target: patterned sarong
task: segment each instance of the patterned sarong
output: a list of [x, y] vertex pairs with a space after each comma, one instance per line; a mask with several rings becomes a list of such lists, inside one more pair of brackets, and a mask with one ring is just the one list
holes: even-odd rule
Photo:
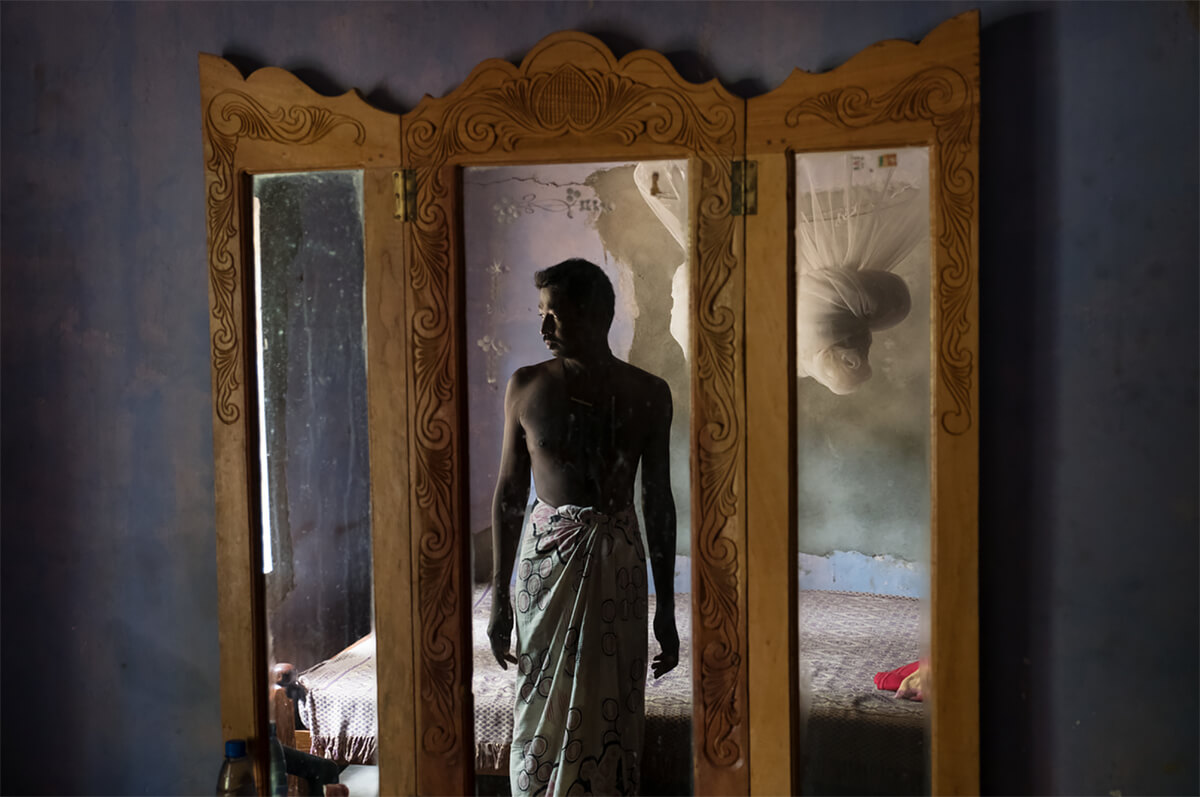
[[647, 643], [647, 598], [646, 557], [636, 517], [632, 508], [610, 515], [588, 508], [569, 505], [553, 508], [539, 501], [532, 510], [520, 553], [515, 598], [518, 658], [513, 740], [509, 762], [513, 795], [634, 795], [638, 788], [643, 738]]

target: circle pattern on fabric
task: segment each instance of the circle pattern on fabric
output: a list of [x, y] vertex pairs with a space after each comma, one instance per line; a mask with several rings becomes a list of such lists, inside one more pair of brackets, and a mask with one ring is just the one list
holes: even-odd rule
[[[609, 515], [572, 506], [553, 508], [539, 504], [534, 507], [520, 557], [522, 579], [515, 590], [522, 611], [517, 615], [518, 666], [514, 737], [527, 740], [537, 734], [549, 743], [515, 747], [509, 764], [514, 794], [529, 796], [636, 793], [638, 762], [643, 733], [647, 640], [644, 592], [648, 576], [640, 532], [633, 511]], [[578, 703], [576, 688], [586, 683], [586, 703]], [[637, 615], [639, 604], [644, 609], [639, 623]]]
[[616, 605], [614, 601], [610, 599], [603, 601], [601, 615], [604, 622], [609, 623], [613, 622], [616, 617]]

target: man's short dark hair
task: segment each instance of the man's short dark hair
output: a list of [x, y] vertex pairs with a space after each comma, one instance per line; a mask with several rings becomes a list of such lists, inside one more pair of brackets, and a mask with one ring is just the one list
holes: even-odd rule
[[538, 289], [554, 287], [560, 289], [571, 303], [602, 325], [607, 331], [614, 317], [615, 299], [613, 286], [607, 275], [598, 265], [581, 258], [571, 258], [534, 274], [534, 284]]

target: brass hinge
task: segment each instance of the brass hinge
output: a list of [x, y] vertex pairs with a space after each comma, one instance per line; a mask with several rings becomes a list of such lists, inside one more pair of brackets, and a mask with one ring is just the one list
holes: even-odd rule
[[751, 215], [757, 215], [757, 162], [750, 160], [746, 161], [733, 161], [732, 166], [731, 216]]
[[404, 222], [410, 221], [415, 217], [417, 192], [415, 169], [393, 171], [395, 205], [394, 210], [394, 217]]

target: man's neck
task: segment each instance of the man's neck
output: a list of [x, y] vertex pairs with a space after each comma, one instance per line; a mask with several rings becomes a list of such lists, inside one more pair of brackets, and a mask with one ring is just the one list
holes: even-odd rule
[[559, 358], [564, 370], [576, 374], [591, 374], [607, 370], [616, 359], [606, 343], [571, 357], [564, 356]]

